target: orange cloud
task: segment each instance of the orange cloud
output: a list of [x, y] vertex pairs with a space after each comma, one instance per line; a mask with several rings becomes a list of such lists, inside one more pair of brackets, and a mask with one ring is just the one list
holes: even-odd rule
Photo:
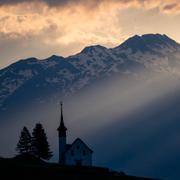
[[[88, 27], [90, 22], [91, 25], [96, 25], [91, 20], [101, 24], [96, 17], [102, 18], [103, 20], [113, 18], [119, 10], [130, 8], [139, 8], [146, 9], [159, 8], [162, 12], [169, 13], [179, 13], [180, 8], [176, 0], [172, 1], [168, 0], [114, 0], [110, 1], [106, 0], [53, 0], [42, 0], [38, 1], [34, 0], [5, 0], [0, 0], [0, 4], [3, 5], [0, 9], [0, 31], [4, 33], [10, 33], [15, 32], [22, 35], [30, 33], [37, 34], [47, 28], [48, 29], [53, 26], [58, 28], [69, 29], [68, 24], [72, 24], [80, 30], [85, 28], [81, 27], [80, 23], [83, 23], [84, 26]], [[74, 25], [75, 17], [79, 20], [75, 24]], [[92, 26], [89, 27], [92, 29]], [[55, 5], [59, 5], [55, 7]]]
[[[21, 36], [36, 36], [44, 34], [47, 34], [47, 37], [44, 37], [44, 43], [52, 42], [52, 36], [54, 37], [53, 42], [56, 43], [66, 44], [78, 41], [82, 43], [88, 42], [89, 44], [93, 43], [98, 42], [102, 44], [115, 44], [119, 43], [120, 36], [121, 32], [121, 27], [117, 17], [120, 11], [125, 9], [134, 8], [147, 10], [149, 9], [158, 8], [162, 12], [170, 14], [171, 13], [179, 13], [180, 8], [176, 0], [111, 0], [113, 1], [105, 0], [34, 0], [0, 0], [0, 32], [6, 34], [12, 34], [11, 37], [15, 38]], [[48, 38], [48, 33], [53, 35]]]
[[[140, 34], [146, 32], [142, 30], [142, 26], [132, 27], [129, 22], [137, 22], [141, 19], [142, 22], [147, 23], [138, 13], [133, 15], [134, 11], [141, 13], [146, 13], [155, 9], [157, 10], [159, 14], [165, 14], [168, 16], [171, 14], [178, 14], [179, 12], [178, 0], [0, 0], [0, 36], [0, 41], [4, 42], [7, 39], [13, 39], [13, 42], [21, 43], [25, 46], [30, 43], [36, 46], [39, 42], [41, 50], [42, 48], [50, 46], [56, 49], [62, 49], [62, 47], [67, 47], [60, 51], [55, 51], [64, 55], [68, 55], [78, 51], [85, 46], [95, 44], [99, 44], [111, 47], [116, 46], [133, 34], [137, 33], [135, 30], [139, 29], [138, 33]], [[125, 16], [122, 14], [126, 10]], [[152, 14], [147, 16], [152, 17]], [[123, 25], [121, 24], [124, 19]]]
[[180, 12], [180, 4], [177, 2], [174, 2], [167, 4], [163, 7], [162, 8], [163, 12], [170, 14], [179, 14]]
[[[117, 36], [121, 30], [117, 27], [116, 28], [116, 32], [111, 28], [117, 25], [115, 25], [113, 18], [115, 19], [116, 13], [112, 9], [103, 7], [99, 8], [97, 14], [93, 11], [87, 11], [80, 6], [73, 6], [69, 8], [57, 9], [59, 8], [50, 8], [45, 4], [37, 4], [31, 3], [29, 4], [19, 4], [15, 6], [5, 6], [0, 8], [0, 16], [1, 14], [0, 23], [0, 32], [7, 34], [14, 33], [16, 38], [17, 35], [26, 36], [39, 35], [45, 33], [51, 32], [56, 34], [54, 43], [71, 43], [75, 41], [87, 42], [91, 43], [99, 41], [104, 43], [117, 41]], [[114, 35], [114, 38], [108, 38], [107, 34], [111, 34], [111, 37]], [[48, 36], [44, 40], [48, 42]], [[53, 40], [49, 40], [51, 42]]]

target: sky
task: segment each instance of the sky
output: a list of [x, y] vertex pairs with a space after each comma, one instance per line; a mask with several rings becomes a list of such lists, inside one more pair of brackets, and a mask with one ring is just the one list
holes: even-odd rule
[[180, 7], [179, 0], [0, 0], [0, 50], [1, 54], [0, 63], [0, 69], [20, 59], [25, 59], [29, 57], [36, 57], [40, 59], [46, 58], [54, 54], [63, 56], [67, 56], [78, 53], [80, 51], [86, 46], [98, 44], [108, 47], [115, 47], [130, 37], [136, 34], [140, 35], [150, 33], [156, 33], [165, 34], [180, 43]]

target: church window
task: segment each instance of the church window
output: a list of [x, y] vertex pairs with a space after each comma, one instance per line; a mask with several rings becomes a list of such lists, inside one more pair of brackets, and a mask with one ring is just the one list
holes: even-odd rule
[[71, 156], [74, 156], [74, 150], [71, 151]]
[[78, 144], [77, 149], [80, 149], [80, 146]]

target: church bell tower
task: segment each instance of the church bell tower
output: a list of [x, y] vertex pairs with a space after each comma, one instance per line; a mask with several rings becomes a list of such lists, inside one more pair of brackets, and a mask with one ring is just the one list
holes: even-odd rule
[[67, 129], [64, 124], [63, 113], [63, 104], [61, 101], [60, 105], [61, 111], [60, 120], [60, 124], [57, 130], [58, 130], [59, 144], [59, 164], [64, 165], [65, 163], [65, 158], [64, 153], [66, 149], [66, 133]]

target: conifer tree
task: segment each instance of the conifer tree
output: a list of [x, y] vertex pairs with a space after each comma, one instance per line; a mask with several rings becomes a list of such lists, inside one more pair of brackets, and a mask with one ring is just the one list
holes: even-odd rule
[[24, 127], [21, 132], [18, 144], [17, 143], [17, 147], [16, 149], [19, 153], [20, 154], [29, 154], [31, 152], [31, 148], [32, 142], [31, 135], [28, 129], [26, 128], [28, 127]]
[[52, 152], [50, 152], [50, 148], [45, 131], [42, 125], [43, 124], [38, 123], [33, 130], [32, 137], [33, 135], [32, 140], [32, 153], [39, 158], [46, 159], [44, 160], [49, 160], [52, 156]]

